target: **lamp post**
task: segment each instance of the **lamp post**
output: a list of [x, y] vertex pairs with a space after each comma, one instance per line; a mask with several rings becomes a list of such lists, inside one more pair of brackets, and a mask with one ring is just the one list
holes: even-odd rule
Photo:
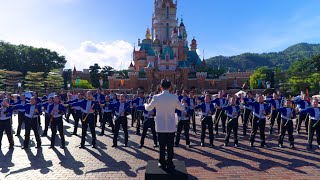
[[68, 90], [70, 90], [71, 84], [69, 82], [67, 85]]

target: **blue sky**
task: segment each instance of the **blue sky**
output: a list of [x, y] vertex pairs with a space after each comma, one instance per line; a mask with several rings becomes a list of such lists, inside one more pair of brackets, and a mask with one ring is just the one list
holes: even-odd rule
[[[0, 0], [0, 39], [16, 44], [22, 43], [39, 47], [45, 47], [53, 49], [66, 56], [68, 61], [67, 68], [75, 66], [79, 69], [85, 68], [94, 63], [98, 63], [102, 66], [109, 65], [119, 68], [126, 68], [129, 64], [134, 43], [138, 43], [136, 39], [144, 37], [146, 29], [151, 26], [151, 17], [154, 9], [153, 4], [154, 0], [9, 0]], [[255, 52], [259, 53], [284, 50], [288, 46], [301, 42], [320, 43], [320, 1], [316, 0], [208, 0], [178, 0], [178, 18], [183, 17], [190, 40], [194, 35], [198, 41], [199, 52], [205, 51], [205, 58], [218, 55], [230, 56], [247, 52]]]

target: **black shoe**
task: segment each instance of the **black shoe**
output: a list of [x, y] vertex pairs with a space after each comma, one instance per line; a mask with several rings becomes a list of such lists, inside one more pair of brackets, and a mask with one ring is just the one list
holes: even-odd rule
[[252, 142], [250, 142], [249, 145], [250, 147], [254, 147]]
[[136, 132], [136, 135], [140, 135], [141, 133], [140, 132]]
[[210, 144], [211, 149], [212, 148], [215, 147], [214, 144]]
[[105, 133], [100, 133], [99, 136], [103, 136], [104, 134]]
[[205, 147], [205, 144], [203, 143], [200, 144], [202, 145], [200, 146]]
[[15, 136], [20, 136], [20, 134], [16, 134]]
[[243, 133], [243, 136], [246, 136], [246, 133]]
[[44, 133], [40, 136], [42, 137], [46, 137], [47, 135], [47, 133]]
[[166, 169], [166, 164], [158, 162], [158, 167], [162, 169]]
[[193, 131], [195, 135], [199, 134], [195, 131]]
[[21, 148], [26, 150], [27, 148], [28, 150], [28, 146], [22, 146]]
[[296, 132], [299, 136], [300, 132], [298, 129]]
[[312, 145], [308, 145], [308, 149], [312, 150], [310, 149], [312, 149]]
[[[14, 145], [10, 145], [9, 148], [10, 149], [14, 149]], [[0, 148], [1, 150], [1, 146]]]
[[278, 145], [280, 146], [278, 147], [283, 148], [283, 145], [281, 144]]
[[219, 135], [218, 131], [217, 133], [216, 131], [215, 135]]
[[270, 129], [269, 132], [270, 136], [272, 133], [272, 129]]
[[117, 145], [115, 144], [113, 144], [112, 147], [117, 147]]
[[238, 144], [234, 144], [234, 147], [238, 147]]
[[96, 149], [96, 145], [92, 145], [92, 148]]
[[139, 147], [139, 148], [143, 148], [145, 146], [141, 144]]
[[127, 143], [125, 143], [124, 147], [128, 147]]
[[50, 149], [54, 149], [54, 146], [52, 145], [48, 148]]
[[318, 148], [320, 148], [320, 145], [318, 145]]
[[65, 145], [61, 145], [60, 147], [61, 149], [65, 149]]
[[229, 145], [226, 143], [225, 142], [223, 146], [227, 147]]
[[174, 147], [179, 147], [179, 144], [175, 144]]
[[188, 145], [185, 147], [190, 148], [191, 148], [191, 145]]
[[73, 133], [70, 135], [74, 136], [73, 135], [77, 136], [77, 133]]
[[38, 145], [34, 148], [39, 149], [41, 148], [41, 144], [36, 144]]
[[168, 163], [167, 168], [169, 171], [173, 171], [175, 168], [174, 164], [169, 164]]
[[292, 149], [296, 148], [294, 146], [294, 144], [290, 144], [290, 148]]
[[86, 147], [84, 145], [80, 145], [79, 148], [80, 149], [84, 149]]

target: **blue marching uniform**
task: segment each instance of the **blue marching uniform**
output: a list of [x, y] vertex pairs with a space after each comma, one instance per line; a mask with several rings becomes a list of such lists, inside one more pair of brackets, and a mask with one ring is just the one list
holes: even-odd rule
[[184, 129], [184, 132], [186, 141], [186, 145], [190, 145], [189, 133], [190, 125], [189, 118], [190, 120], [190, 114], [188, 106], [187, 108], [186, 106], [184, 111], [181, 111], [176, 109], [176, 113], [178, 117], [177, 133], [176, 136], [175, 146], [177, 147], [179, 146], [181, 131], [182, 133], [182, 129]]
[[194, 98], [189, 98], [188, 97], [187, 102], [189, 109], [190, 119], [192, 123], [192, 127], [194, 132], [196, 133], [196, 122], [195, 113], [194, 106], [196, 106], [196, 99]]
[[257, 132], [257, 131], [259, 127], [260, 133], [261, 143], [261, 147], [262, 147], [266, 146], [265, 137], [265, 130], [266, 120], [266, 116], [269, 111], [269, 107], [268, 104], [256, 102], [252, 102], [254, 103], [248, 103], [248, 105], [252, 106], [253, 109], [252, 130], [250, 137], [250, 145], [252, 148], [255, 140], [255, 136]]
[[[18, 127], [17, 129], [16, 136], [20, 136], [21, 131], [22, 123], [26, 123], [24, 122], [25, 120], [25, 109], [23, 108], [19, 109], [18, 110]], [[21, 105], [23, 106], [28, 103], [26, 100], [21, 100], [21, 99], [17, 101], [18, 102], [12, 105]]]
[[[281, 103], [281, 99], [269, 99], [271, 100], [266, 100], [267, 104], [268, 102], [271, 109], [271, 119], [269, 133], [272, 134], [273, 130], [274, 123], [277, 122], [278, 131], [280, 134], [280, 125], [281, 119], [280, 112], [277, 110], [282, 107]], [[274, 108], [271, 108], [272, 107]]]
[[143, 117], [144, 111], [144, 104], [146, 100], [146, 97], [141, 98], [139, 97], [135, 99], [131, 102], [135, 104], [136, 104], [137, 122], [137, 127], [136, 134], [139, 135], [140, 135], [140, 130], [141, 122], [145, 121], [144, 120], [144, 115]]
[[49, 109], [50, 105], [54, 104], [52, 103], [51, 103], [45, 102], [47, 103], [43, 103], [42, 106], [44, 108], [45, 112], [45, 126], [44, 131], [42, 135], [43, 137], [46, 136], [47, 136], [47, 134], [49, 126], [50, 120], [50, 116]]
[[293, 123], [292, 119], [296, 116], [295, 110], [293, 108], [287, 107], [282, 107], [278, 109], [278, 111], [280, 114], [281, 118], [281, 122], [280, 127], [281, 125], [279, 136], [279, 145], [281, 148], [283, 144], [283, 140], [286, 132], [287, 130], [289, 138], [290, 145], [293, 149], [294, 145], [294, 141], [293, 132], [294, 128], [293, 127]]
[[55, 143], [55, 139], [57, 131], [58, 129], [61, 140], [61, 148], [64, 148], [65, 146], [65, 139], [63, 130], [63, 122], [62, 117], [66, 112], [66, 111], [65, 107], [61, 104], [57, 104], [53, 103], [54, 104], [49, 105], [49, 112], [51, 120], [51, 129], [52, 133], [51, 140], [51, 146], [49, 147], [53, 148]]
[[[102, 125], [103, 118], [103, 114], [99, 105], [98, 108], [95, 113], [95, 126], [97, 126], [97, 117], [99, 114], [99, 121]], [[101, 103], [102, 105], [105, 101], [105, 95], [101, 94], [95, 94], [94, 96], [95, 100]]]
[[251, 122], [252, 116], [252, 106], [248, 105], [248, 103], [251, 103], [255, 101], [253, 98], [243, 98], [244, 107], [243, 118], [242, 116], [243, 120], [243, 135], [246, 136], [248, 124], [249, 121], [251, 125], [252, 127], [252, 120]]
[[302, 113], [304, 115], [309, 114], [309, 121], [310, 121], [308, 125], [308, 130], [309, 128], [308, 135], [308, 143], [309, 149], [312, 149], [312, 144], [314, 133], [316, 132], [317, 143], [320, 148], [320, 145], [320, 112], [320, 108], [318, 107], [310, 107], [306, 109], [299, 112]]
[[84, 100], [85, 99], [81, 99], [77, 98], [78, 99], [75, 99], [71, 101], [66, 102], [66, 104], [68, 104], [71, 110], [72, 112], [73, 110], [73, 115], [72, 113], [74, 120], [74, 129], [72, 135], [77, 135], [77, 131], [79, 124], [79, 123], [82, 119], [82, 110], [80, 106], [71, 106], [71, 104], [80, 102]]
[[231, 136], [231, 132], [233, 129], [234, 137], [234, 146], [237, 147], [238, 145], [238, 132], [237, 134], [238, 128], [238, 118], [240, 114], [240, 106], [232, 106], [231, 105], [224, 107], [222, 110], [226, 111], [227, 115], [226, 130], [227, 130], [225, 140], [225, 146], [227, 146], [229, 142], [230, 134]]
[[88, 126], [90, 129], [90, 131], [92, 135], [92, 147], [95, 148], [96, 148], [96, 134], [95, 130], [94, 113], [98, 108], [98, 105], [96, 101], [84, 99], [84, 100], [77, 102], [71, 104], [71, 107], [75, 107], [79, 106], [81, 109], [83, 114], [82, 119], [82, 130], [81, 143], [79, 148], [84, 148], [85, 140], [85, 139], [87, 132]]
[[226, 132], [226, 121], [227, 117], [223, 110], [222, 111], [223, 107], [227, 106], [228, 102], [225, 98], [217, 98], [213, 100], [212, 99], [211, 103], [215, 104], [215, 105], [220, 107], [220, 109], [216, 109], [215, 118], [214, 123], [215, 121], [215, 131], [217, 135], [218, 133], [218, 129], [220, 119], [221, 121], [223, 134], [224, 133]]
[[154, 117], [156, 116], [156, 109], [154, 109], [151, 111], [146, 111], [144, 108], [144, 115], [143, 113], [144, 118], [143, 129], [141, 138], [140, 142], [140, 146], [143, 147], [144, 145], [144, 140], [147, 134], [148, 129], [150, 128], [153, 136], [154, 146], [154, 147], [158, 146], [157, 143], [158, 145], [157, 139], [157, 135], [155, 129], [155, 121]]
[[111, 105], [114, 111], [116, 116], [115, 123], [115, 130], [113, 140], [113, 147], [116, 147], [117, 145], [117, 140], [119, 133], [120, 127], [121, 125], [124, 132], [125, 138], [124, 137], [125, 143], [124, 141], [125, 147], [127, 147], [128, 139], [128, 131], [127, 116], [130, 112], [131, 111], [130, 106], [130, 102], [122, 103], [121, 102], [117, 102], [117, 103]]
[[[298, 134], [300, 133], [301, 125], [304, 120], [305, 122], [305, 126], [307, 134], [308, 132], [309, 116], [308, 117], [307, 113], [300, 113], [299, 115], [298, 122], [296, 124], [296, 129]], [[293, 101], [293, 103], [297, 105], [297, 108], [299, 109], [299, 113], [300, 112], [310, 107], [311, 104], [308, 101], [299, 99], [300, 100]]]
[[12, 112], [13, 111], [12, 107], [8, 107], [2, 106], [0, 108], [0, 149], [1, 151], [1, 146], [2, 142], [3, 132], [5, 131], [6, 134], [10, 145], [9, 147], [11, 150], [14, 146], [14, 142], [13, 138], [11, 122]]
[[110, 123], [109, 124], [111, 128], [113, 133], [114, 133], [114, 124], [112, 118], [113, 120], [112, 116], [113, 112], [112, 105], [110, 102], [111, 101], [105, 101], [104, 104], [100, 105], [102, 106], [103, 115], [102, 128], [100, 135], [104, 135], [104, 134], [106, 123]]
[[212, 103], [206, 103], [204, 102], [200, 104], [196, 106], [195, 105], [195, 109], [201, 109], [201, 115], [202, 113], [201, 122], [201, 144], [204, 148], [204, 144], [205, 134], [207, 126], [208, 126], [209, 133], [209, 137], [210, 145], [213, 146], [214, 135], [213, 132], [213, 122], [212, 115], [214, 114], [215, 110], [215, 109]]

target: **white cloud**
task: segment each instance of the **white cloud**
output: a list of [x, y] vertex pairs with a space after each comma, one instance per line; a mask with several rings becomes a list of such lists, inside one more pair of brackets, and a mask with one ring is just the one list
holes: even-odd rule
[[91, 41], [86, 41], [81, 43], [78, 48], [74, 49], [68, 49], [63, 45], [55, 42], [49, 41], [39, 41], [35, 40], [29, 41], [18, 41], [10, 40], [3, 38], [5, 42], [6, 41], [15, 44], [21, 44], [30, 45], [30, 46], [47, 48], [57, 52], [61, 55], [65, 56], [67, 60], [66, 68], [72, 69], [75, 65], [78, 70], [87, 69], [96, 62], [102, 67], [107, 65], [115, 68], [116, 69], [126, 69], [129, 65], [131, 61], [131, 57], [133, 49], [133, 46], [129, 43], [125, 41], [121, 40], [114, 41], [110, 43], [104, 42], [95, 43]]

